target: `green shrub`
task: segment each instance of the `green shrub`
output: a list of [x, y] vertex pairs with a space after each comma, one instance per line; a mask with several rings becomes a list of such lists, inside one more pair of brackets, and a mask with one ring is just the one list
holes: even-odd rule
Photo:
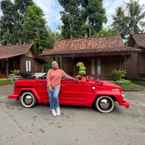
[[12, 81], [7, 79], [0, 79], [0, 86], [5, 85], [12, 84]]
[[112, 78], [114, 81], [119, 80], [121, 80], [125, 78], [126, 76], [126, 71], [124, 70], [116, 70], [116, 69], [112, 71]]
[[15, 75], [19, 75], [20, 74], [20, 70], [16, 69], [15, 69], [11, 71], [11, 74]]
[[115, 83], [116, 83], [123, 87], [123, 88], [127, 88], [133, 83], [129, 80], [121, 79], [123, 80], [116, 80]]
[[48, 69], [52, 68], [51, 67], [51, 64], [49, 63], [45, 63], [44, 65], [43, 63], [44, 69], [47, 73]]

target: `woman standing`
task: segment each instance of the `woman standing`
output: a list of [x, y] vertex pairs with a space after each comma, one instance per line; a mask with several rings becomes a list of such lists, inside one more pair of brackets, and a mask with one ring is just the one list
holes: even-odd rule
[[64, 78], [71, 79], [75, 80], [76, 79], [72, 77], [67, 74], [61, 69], [59, 67], [58, 63], [55, 61], [53, 61], [51, 65], [51, 67], [53, 68], [49, 69], [47, 76], [47, 82], [48, 90], [49, 100], [51, 112], [53, 116], [61, 115], [60, 107], [59, 102], [59, 94], [61, 86], [61, 80]]

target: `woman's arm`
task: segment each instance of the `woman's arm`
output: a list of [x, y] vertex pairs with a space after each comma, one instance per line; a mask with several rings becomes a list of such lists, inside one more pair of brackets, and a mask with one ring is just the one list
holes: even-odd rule
[[66, 73], [65, 72], [65, 76], [64, 77], [71, 80], [76, 80], [76, 78], [74, 78]]
[[49, 89], [50, 91], [52, 89], [50, 81], [50, 69], [47, 74], [47, 79], [46, 77], [47, 82], [47, 86]]
[[77, 79], [69, 75], [63, 71], [63, 74], [64, 78], [72, 80], [76, 80]]

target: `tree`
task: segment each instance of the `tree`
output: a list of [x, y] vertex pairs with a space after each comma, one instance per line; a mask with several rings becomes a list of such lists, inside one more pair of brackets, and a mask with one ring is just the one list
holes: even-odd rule
[[59, 2], [64, 9], [62, 13], [60, 14], [62, 14], [61, 18], [63, 23], [62, 28], [62, 34], [64, 38], [78, 37], [82, 37], [89, 36], [87, 37], [93, 36], [102, 29], [102, 25], [105, 21], [106, 22], [105, 10], [102, 6], [102, 0], [59, 0]]
[[25, 15], [28, 5], [29, 6], [34, 4], [33, 1], [34, 0], [15, 0], [15, 4], [16, 8], [19, 12], [20, 13], [23, 15]]
[[13, 30], [14, 30], [15, 26], [15, 17], [16, 13], [14, 5], [10, 0], [3, 0], [1, 3], [1, 9], [3, 13], [3, 16], [1, 16], [0, 23], [1, 29], [0, 27], [1, 41], [0, 39], [1, 43], [7, 44], [8, 42], [13, 43], [17, 42], [16, 41], [14, 36], [15, 34]]
[[11, 0], [2, 0], [1, 5], [2, 15], [0, 18], [0, 42], [5, 45], [9, 43], [11, 44], [15, 44], [17, 43], [21, 44], [26, 43], [32, 43], [33, 45], [34, 51], [39, 53], [43, 48], [48, 48], [53, 47], [53, 44], [56, 38], [55, 36], [49, 29], [45, 22], [44, 16], [42, 10], [31, 0], [15, 0], [12, 4]]
[[79, 0], [59, 0], [59, 2], [64, 9], [64, 11], [60, 13], [62, 14], [61, 19], [63, 23], [62, 27], [61, 28], [62, 34], [64, 38], [79, 37], [81, 36], [81, 28], [82, 22], [81, 20], [79, 7], [78, 7], [80, 4]]
[[[52, 43], [53, 43], [51, 31], [47, 29], [45, 21], [43, 17], [44, 16], [42, 11], [38, 6], [34, 5], [30, 6], [28, 6], [25, 17], [24, 18], [24, 31], [25, 42], [34, 44], [34, 49], [35, 47], [34, 51], [36, 52], [40, 52], [43, 48], [52, 47]], [[39, 49], [36, 49], [37, 48]]]
[[[130, 33], [137, 33], [142, 31], [144, 29], [141, 27], [145, 26], [145, 22], [143, 21], [145, 17], [145, 13], [144, 6], [140, 6], [138, 2], [139, 1], [130, 0], [126, 5], [126, 7], [124, 11], [123, 8], [119, 7], [116, 11], [116, 15], [113, 18], [113, 23], [112, 25], [114, 29], [121, 33], [121, 34], [123, 38]], [[126, 13], [125, 11], [126, 9]]]
[[25, 34], [23, 26], [24, 22], [24, 19], [28, 6], [34, 5], [33, 0], [15, 0], [15, 10], [17, 11], [17, 15], [15, 16], [16, 18], [15, 22], [16, 30], [15, 28], [16, 36], [14, 36], [18, 38], [18, 43], [22, 43], [25, 42], [24, 37], [23, 37]]
[[113, 17], [113, 21], [114, 20], [112, 27], [113, 25], [113, 27], [116, 31], [120, 32], [120, 33], [123, 38], [124, 35], [129, 33], [128, 25], [129, 23], [128, 17], [126, 17], [122, 8], [120, 7], [118, 7], [116, 11], [116, 16]]
[[136, 33], [141, 31], [140, 24], [143, 24], [144, 23], [144, 26], [145, 26], [145, 22], [144, 22], [143, 21], [144, 17], [145, 19], [145, 8], [144, 6], [140, 6], [139, 3], [139, 1], [135, 1], [131, 0], [129, 1], [131, 2], [127, 3], [127, 7], [129, 12], [128, 20], [129, 18], [129, 28], [130, 32], [134, 32]]
[[102, 28], [102, 30], [97, 33], [96, 36], [99, 37], [105, 37], [114, 36], [118, 34], [118, 32], [112, 28]]
[[3, 14], [0, 21], [1, 30], [0, 28], [1, 34], [1, 38], [2, 44], [12, 43], [13, 44], [18, 43], [22, 43], [24, 42], [23, 37], [24, 34], [23, 29], [23, 25], [24, 21], [23, 20], [25, 13], [26, 8], [30, 3], [31, 0], [15, 0], [13, 4], [11, 1], [12, 0], [2, 0], [1, 5], [1, 9]]
[[81, 7], [82, 11], [81, 10], [82, 14], [82, 17], [84, 22], [83, 25], [84, 31], [84, 35], [87, 35], [88, 37], [93, 36], [95, 36], [97, 32], [99, 32], [102, 28], [104, 22], [105, 24], [106, 20], [105, 10], [102, 5], [102, 0], [81, 0], [82, 8]]

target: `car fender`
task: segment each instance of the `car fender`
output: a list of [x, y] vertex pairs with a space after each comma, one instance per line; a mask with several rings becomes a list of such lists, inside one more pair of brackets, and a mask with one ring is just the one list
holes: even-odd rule
[[23, 92], [32, 92], [36, 98], [38, 102], [40, 101], [40, 97], [35, 89], [36, 88], [23, 88], [21, 89], [20, 89], [19, 93], [19, 97], [22, 93]]
[[118, 94], [115, 93], [111, 91], [97, 91], [95, 95], [94, 101], [98, 98], [96, 97], [103, 96], [112, 96], [117, 102], [118, 100]]

